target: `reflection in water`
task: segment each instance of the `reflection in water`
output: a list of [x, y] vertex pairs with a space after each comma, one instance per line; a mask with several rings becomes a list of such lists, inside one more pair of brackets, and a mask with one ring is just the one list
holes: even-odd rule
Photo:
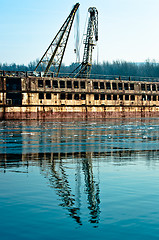
[[[26, 171], [22, 172], [29, 172], [29, 166], [38, 164], [41, 170], [41, 174], [45, 176], [49, 181], [49, 186], [55, 189], [55, 190], [60, 202], [59, 205], [68, 210], [69, 214], [78, 224], [82, 225], [81, 214], [80, 215], [81, 198], [80, 200], [81, 195], [80, 193], [82, 186], [80, 186], [81, 180], [81, 168], [84, 175], [85, 185], [85, 193], [87, 194], [87, 198], [88, 208], [90, 212], [90, 222], [94, 224], [98, 224], [99, 220], [100, 209], [99, 204], [100, 204], [99, 191], [99, 183], [94, 179], [93, 172], [92, 159], [90, 158], [90, 154], [84, 153], [61, 154], [45, 153], [41, 153], [37, 154], [15, 154], [0, 154], [0, 168], [6, 172], [7, 170], [12, 171], [21, 172], [16, 170], [22, 166], [26, 167]], [[73, 176], [69, 176], [66, 170], [67, 168], [67, 159], [70, 160], [72, 155], [77, 162], [76, 174], [74, 174], [77, 187], [77, 191], [74, 195], [72, 190], [73, 186], [70, 185], [69, 178]], [[63, 164], [63, 160], [65, 160], [65, 164]]]
[[0, 123], [0, 153], [9, 153], [52, 152], [56, 153], [61, 152], [69, 153], [74, 152], [101, 152], [131, 150], [157, 150], [157, 143], [159, 140], [159, 129], [158, 120], [152, 119], [142, 121], [138, 119], [131, 122], [122, 121], [100, 122], [69, 122], [71, 123], [63, 122], [37, 122], [33, 121], [29, 122], [4, 122]]
[[[29, 167], [34, 166], [39, 166], [41, 170], [41, 174], [49, 181], [48, 183], [50, 187], [54, 189], [58, 197], [59, 205], [68, 211], [70, 217], [72, 217], [79, 225], [83, 224], [81, 215], [82, 199], [82, 193], [87, 195], [87, 203], [90, 217], [88, 221], [96, 227], [97, 227], [100, 219], [100, 196], [99, 173], [100, 170], [97, 164], [102, 161], [113, 162], [113, 164], [123, 165], [128, 165], [134, 163], [135, 159], [143, 153], [139, 151], [118, 151], [116, 152], [104, 152], [96, 153], [98, 152], [90, 153], [83, 152], [81, 153], [43, 153], [21, 154], [0, 154], [0, 172], [4, 171], [29, 173]], [[144, 153], [147, 157], [147, 165], [152, 164], [151, 159], [159, 159], [159, 151], [146, 151]], [[96, 169], [96, 176], [94, 176], [93, 167], [93, 162], [97, 162], [96, 167], [99, 169]], [[82, 185], [82, 176], [83, 175], [84, 182]], [[19, 170], [23, 166], [23, 171]], [[76, 189], [75, 192], [72, 190]]]
[[[154, 166], [158, 164], [159, 156], [158, 146], [159, 138], [159, 127], [158, 120], [153, 119], [144, 121], [138, 120], [130, 122], [119, 121], [103, 122], [51, 122], [30, 122], [26, 121], [22, 122], [0, 122], [0, 173], [14, 172], [19, 173], [26, 173], [30, 174], [31, 169], [35, 166], [40, 169], [40, 173], [47, 181], [48, 186], [54, 189], [58, 201], [58, 205], [63, 209], [67, 210], [67, 215], [73, 219], [76, 224], [84, 226], [86, 217], [89, 223], [95, 227], [99, 226], [103, 209], [101, 209], [102, 204], [101, 193], [101, 184], [100, 173], [102, 169], [99, 164], [107, 163], [107, 167], [110, 163], [114, 166], [129, 166], [134, 165], [141, 160], [141, 156], [144, 155], [144, 164], [147, 166]], [[103, 178], [106, 176], [102, 173]]]

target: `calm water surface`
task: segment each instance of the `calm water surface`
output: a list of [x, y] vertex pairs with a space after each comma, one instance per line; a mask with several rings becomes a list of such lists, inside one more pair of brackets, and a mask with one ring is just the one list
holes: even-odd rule
[[24, 121], [0, 122], [0, 240], [50, 239], [56, 240], [65, 239], [114, 239], [118, 240], [122, 239], [149, 239], [159, 239], [159, 119], [133, 119], [129, 121], [116, 120], [102, 121], [39, 122], [35, 121]]

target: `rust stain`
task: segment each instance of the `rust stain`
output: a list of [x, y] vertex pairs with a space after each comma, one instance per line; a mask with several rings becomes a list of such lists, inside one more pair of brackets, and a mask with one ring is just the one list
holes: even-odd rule
[[[157, 82], [127, 81], [120, 78], [115, 80], [79, 79], [66, 79], [34, 77], [14, 77], [0, 76], [0, 119], [35, 119], [80, 118], [84, 119], [95, 118], [118, 118], [141, 117], [159, 117], [159, 83]], [[81, 89], [81, 82], [86, 82], [83, 84]]]

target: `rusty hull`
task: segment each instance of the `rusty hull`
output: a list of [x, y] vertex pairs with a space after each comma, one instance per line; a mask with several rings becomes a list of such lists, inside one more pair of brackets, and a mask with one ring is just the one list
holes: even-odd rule
[[82, 119], [101, 118], [126, 118], [139, 117], [137, 118], [146, 117], [159, 117], [159, 82], [131, 81], [116, 79], [112, 80], [82, 79], [39, 77], [22, 77], [6, 76], [0, 76], [0, 120], [27, 119], [61, 119], [78, 118]]

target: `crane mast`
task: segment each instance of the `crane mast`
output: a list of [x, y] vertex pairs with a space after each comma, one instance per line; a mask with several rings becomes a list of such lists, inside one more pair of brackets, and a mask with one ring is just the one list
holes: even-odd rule
[[[78, 70], [76, 69], [80, 69], [76, 75], [76, 77], [83, 78], [89, 78], [90, 76], [91, 69], [92, 65], [92, 53], [93, 49], [96, 44], [94, 43], [98, 41], [98, 12], [96, 8], [95, 7], [91, 7], [87, 10], [90, 14], [88, 22], [87, 31], [86, 37], [84, 43], [84, 49], [83, 60], [81, 64], [74, 70], [74, 72]], [[95, 36], [95, 40], [94, 42], [94, 38]]]
[[76, 13], [80, 4], [78, 3], [76, 3], [73, 8], [71, 12], [67, 18], [57, 34], [46, 51], [37, 65], [35, 69], [35, 73], [36, 71], [40, 71], [44, 72], [44, 77], [47, 75], [51, 67], [53, 67], [53, 69], [52, 71], [54, 72], [55, 76], [58, 76], [60, 69], [62, 61], [66, 47], [71, 29], [74, 19]]

